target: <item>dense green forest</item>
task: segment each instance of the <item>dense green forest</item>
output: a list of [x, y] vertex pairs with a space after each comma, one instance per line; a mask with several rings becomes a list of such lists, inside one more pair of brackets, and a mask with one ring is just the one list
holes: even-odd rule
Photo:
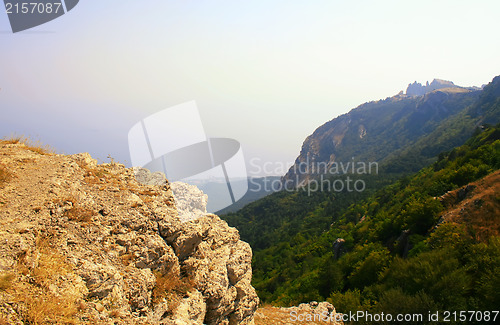
[[[280, 305], [290, 305], [315, 300], [330, 300], [340, 312], [359, 311], [404, 313], [437, 310], [493, 310], [500, 305], [500, 297], [497, 289], [500, 282], [500, 194], [495, 194], [484, 202], [478, 200], [477, 213], [463, 220], [446, 220], [440, 217], [450, 214], [453, 207], [445, 197], [463, 186], [477, 180], [486, 179], [494, 185], [498, 178], [489, 179], [500, 167], [500, 128], [486, 123], [497, 123], [500, 112], [500, 80], [498, 76], [476, 99], [474, 103], [445, 119], [429, 133], [410, 146], [404, 147], [383, 162], [380, 175], [355, 175], [366, 183], [367, 190], [362, 192], [335, 192], [321, 191], [310, 193], [303, 189], [292, 192], [282, 191], [271, 195], [249, 205], [237, 212], [222, 216], [229, 224], [238, 227], [243, 240], [248, 241], [254, 250], [254, 284], [262, 301]], [[428, 166], [415, 174], [411, 172], [424, 163]]]
[[[306, 238], [300, 232], [288, 242], [257, 252], [254, 261], [254, 283], [262, 300], [281, 304], [293, 304], [304, 301], [330, 299], [340, 311], [367, 309], [372, 310], [427, 310], [443, 308], [459, 310], [470, 308], [488, 309], [497, 308], [500, 297], [494, 285], [500, 283], [500, 241], [498, 235], [478, 239], [467, 224], [445, 223], [436, 228], [440, 213], [446, 208], [436, 197], [489, 174], [500, 168], [500, 128], [492, 127], [476, 136], [464, 145], [447, 153], [443, 153], [435, 164], [380, 190], [369, 198], [352, 205], [330, 225], [330, 230], [317, 237]], [[334, 244], [339, 237], [345, 240], [339, 256], [335, 257]], [[497, 207], [500, 197], [497, 193]]]
[[[293, 192], [284, 191], [272, 194], [247, 206], [235, 213], [230, 213], [220, 216], [240, 231], [242, 239], [250, 243], [255, 252], [277, 245], [286, 245], [297, 233], [307, 239], [318, 236], [352, 204], [371, 195], [375, 191], [434, 162], [439, 153], [462, 144], [472, 135], [477, 126], [483, 123], [497, 124], [500, 120], [500, 76], [496, 78], [480, 92], [466, 93], [450, 96], [444, 93], [436, 94], [427, 98], [411, 99], [404, 105], [410, 113], [401, 119], [402, 101], [387, 100], [364, 104], [351, 111], [351, 120], [362, 119], [372, 121], [370, 127], [371, 136], [384, 147], [394, 147], [394, 139], [408, 138], [412, 129], [422, 137], [412, 136], [412, 141], [408, 141], [408, 145], [399, 144], [400, 148], [384, 158], [380, 165], [380, 174], [350, 175], [354, 180], [361, 179], [366, 183], [366, 190], [362, 192], [301, 191]], [[365, 138], [361, 139], [354, 134], [347, 132], [345, 138], [347, 145], [336, 150], [348, 150], [343, 156], [350, 157], [353, 153], [368, 148], [379, 152], [380, 145], [372, 148], [372, 140]], [[329, 125], [339, 123], [334, 120], [318, 128], [316, 134]], [[430, 116], [428, 122], [424, 122], [421, 117], [424, 113]], [[398, 131], [389, 130], [394, 122]], [[456, 112], [448, 116], [442, 111]], [[426, 128], [428, 132], [416, 131], [420, 128]], [[423, 103], [416, 109], [418, 101]], [[355, 131], [358, 125], [353, 121]]]

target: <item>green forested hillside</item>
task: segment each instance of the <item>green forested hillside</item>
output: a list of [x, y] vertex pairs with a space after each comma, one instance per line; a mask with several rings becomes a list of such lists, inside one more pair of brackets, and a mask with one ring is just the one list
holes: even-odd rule
[[[411, 119], [406, 119], [409, 124], [403, 127], [401, 118], [393, 130], [386, 130], [381, 126], [379, 132], [398, 137], [414, 126], [417, 133], [419, 117], [426, 129], [417, 140], [401, 146], [381, 162], [380, 175], [355, 175], [366, 182], [366, 190], [362, 192], [296, 191], [282, 191], [250, 204], [238, 212], [222, 216], [231, 225], [239, 229], [242, 239], [250, 243], [254, 251], [254, 284], [262, 301], [283, 305], [287, 305], [314, 300], [330, 299], [340, 311], [365, 309], [373, 311], [397, 311], [444, 308], [492, 308], [500, 302], [493, 283], [498, 283], [500, 244], [498, 233], [500, 197], [487, 197], [487, 204], [479, 203], [480, 212], [466, 222], [440, 219], [440, 215], [454, 215], [453, 206], [438, 198], [451, 191], [489, 175], [487, 191], [491, 192], [498, 179], [491, 175], [499, 166], [499, 127], [491, 127], [500, 121], [500, 77], [496, 77], [482, 92], [461, 94], [465, 102], [459, 103], [459, 97], [447, 97], [448, 103], [457, 105], [451, 114], [439, 115], [442, 105], [434, 112], [427, 98], [425, 111], [414, 111]], [[353, 148], [363, 140], [347, 133], [343, 141]], [[425, 112], [440, 116], [424, 121]], [[461, 147], [452, 149], [463, 144], [474, 132], [474, 137]], [[449, 288], [451, 294], [443, 293], [443, 288]], [[431, 164], [415, 175], [414, 171]], [[385, 141], [385, 136], [379, 135], [379, 141]], [[352, 154], [358, 149], [351, 148]]]
[[[319, 127], [305, 140], [300, 153], [294, 165], [285, 175], [285, 179], [298, 183], [303, 180], [311, 178], [311, 172], [305, 172], [304, 166], [309, 166], [311, 171], [318, 162], [327, 164], [333, 161], [346, 162], [355, 157], [356, 160], [370, 162], [376, 161], [384, 165], [390, 164], [388, 171], [393, 173], [404, 172], [415, 172], [429, 164], [429, 159], [441, 151], [451, 149], [455, 145], [462, 144], [472, 133], [480, 117], [460, 118], [458, 125], [453, 118], [458, 115], [468, 116], [467, 109], [477, 101], [483, 91], [470, 91], [458, 93], [441, 90], [417, 97], [393, 97], [363, 104], [347, 113], [336, 118]], [[411, 157], [402, 166], [399, 162], [403, 154]], [[432, 153], [436, 144], [440, 145], [439, 150], [436, 154]], [[442, 128], [445, 132], [438, 133], [438, 128], [443, 125], [451, 125]], [[429, 138], [435, 141], [429, 143]], [[414, 159], [416, 155], [419, 159]]]
[[[355, 175], [355, 179], [363, 179], [366, 183], [366, 190], [362, 192], [339, 192], [317, 191], [278, 192], [250, 204], [236, 213], [231, 213], [220, 216], [238, 229], [243, 239], [251, 244], [252, 248], [257, 251], [282, 243], [287, 244], [292, 237], [299, 233], [304, 237], [320, 235], [349, 206], [402, 176], [409, 175], [432, 163], [440, 152], [463, 144], [480, 125], [487, 123], [495, 124], [500, 122], [500, 77], [496, 77], [483, 91], [471, 93], [460, 93], [453, 96], [438, 91], [428, 98], [418, 97], [406, 101], [387, 99], [384, 110], [380, 112], [381, 102], [367, 103], [352, 111], [350, 118], [355, 126], [360, 123], [357, 119], [363, 119], [370, 122], [371, 137], [376, 139], [360, 138], [354, 133], [347, 131], [343, 141], [348, 144], [345, 148], [347, 157], [369, 147], [371, 152], [383, 148], [388, 150], [396, 144], [400, 149], [390, 154], [386, 153], [384, 161], [380, 163], [380, 174], [364, 175]], [[407, 145], [397, 142], [409, 137], [409, 128], [421, 135], [420, 140]], [[315, 133], [327, 132], [322, 129], [335, 129], [330, 125], [337, 124], [346, 116], [342, 116], [318, 128]], [[388, 131], [387, 121], [395, 121], [394, 129]], [[422, 118], [426, 114], [430, 115], [426, 121]], [[412, 134], [411, 139], [419, 138]], [[409, 115], [402, 119], [402, 114]], [[329, 156], [332, 152], [323, 154]]]
[[[254, 264], [254, 283], [262, 300], [279, 304], [293, 304], [303, 301], [331, 299], [339, 311], [366, 309], [384, 311], [392, 310], [401, 312], [438, 309], [457, 310], [497, 308], [500, 299], [496, 286], [500, 281], [500, 240], [498, 236], [500, 216], [500, 197], [497, 191], [493, 199], [480, 204], [493, 209], [477, 212], [478, 218], [493, 218], [495, 222], [484, 236], [477, 236], [477, 229], [468, 225], [474, 222], [443, 222], [437, 227], [440, 215], [448, 208], [437, 197], [490, 174], [500, 168], [500, 127], [492, 127], [468, 141], [465, 145], [442, 155], [436, 163], [413, 176], [400, 180], [362, 201], [352, 205], [330, 225], [329, 230], [318, 236], [306, 238], [300, 232], [290, 240], [255, 253]], [[334, 243], [339, 237], [345, 241], [336, 256]], [[485, 186], [489, 188], [497, 186], [498, 176]]]
[[477, 126], [484, 124], [490, 124], [494, 125], [500, 121], [500, 77], [497, 77], [481, 91], [475, 101], [470, 105], [456, 113], [451, 115], [439, 123], [433, 124], [433, 129], [427, 135], [423, 136], [411, 146], [405, 146], [393, 152], [387, 157], [383, 163], [383, 171], [388, 173], [397, 172], [415, 172], [433, 162], [436, 156], [442, 152], [463, 144], [473, 133]]
[[390, 179], [386, 177], [382, 178], [370, 175], [355, 178], [363, 179], [367, 185], [367, 190], [362, 192], [351, 191], [336, 192], [318, 191], [311, 192], [306, 188], [291, 192], [283, 191], [275, 193], [248, 205], [236, 213], [230, 213], [221, 217], [231, 225], [237, 227], [242, 238], [251, 244], [254, 251], [265, 249], [277, 244], [290, 241], [295, 235], [300, 233], [303, 238], [314, 238], [321, 233], [349, 206], [373, 193], [373, 189], [389, 183]]
[[[353, 156], [359, 161], [378, 161], [385, 172], [394, 173], [416, 172], [431, 163], [439, 153], [463, 144], [472, 134], [477, 126], [483, 124], [497, 124], [500, 120], [500, 77], [496, 77], [483, 90], [473, 91], [462, 89], [440, 89], [424, 95], [415, 97], [401, 95], [366, 103], [320, 126], [305, 140], [295, 164], [285, 175], [285, 179], [298, 183], [303, 180], [311, 178], [311, 169], [319, 162], [327, 164], [333, 161], [342, 162], [350, 161]], [[305, 172], [303, 166], [310, 166], [309, 172]]]

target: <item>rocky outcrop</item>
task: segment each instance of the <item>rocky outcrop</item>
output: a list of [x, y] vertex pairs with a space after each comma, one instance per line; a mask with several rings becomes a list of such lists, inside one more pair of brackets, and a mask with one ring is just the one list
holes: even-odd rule
[[333, 243], [333, 248], [334, 258], [337, 259], [344, 253], [345, 253], [345, 249], [344, 247], [345, 243], [345, 239], [341, 238], [337, 238]]
[[[473, 133], [476, 126], [486, 120], [491, 124], [498, 123], [498, 111], [492, 103], [499, 93], [499, 83], [495, 81], [481, 91], [475, 91], [474, 87], [467, 88], [456, 86], [452, 82], [436, 79], [426, 86], [416, 83], [409, 85], [406, 95], [401, 94], [381, 100], [365, 103], [333, 119], [319, 127], [305, 139], [298, 157], [282, 179], [282, 188], [291, 189], [308, 185], [312, 181], [319, 181], [347, 174], [332, 167], [353, 162], [365, 164], [376, 163], [383, 169], [390, 172], [415, 172], [429, 163], [440, 152], [450, 150], [467, 139]], [[455, 126], [463, 131], [450, 135], [441, 129], [456, 122]], [[461, 113], [473, 116], [474, 121], [462, 127]], [[423, 158], [416, 162], [413, 157], [417, 155]], [[360, 173], [356, 171], [354, 176], [361, 178]], [[402, 164], [401, 160], [410, 162]]]
[[[0, 321], [10, 324], [37, 323], [156, 324], [253, 324], [253, 316], [258, 304], [258, 297], [250, 283], [252, 275], [251, 264], [252, 252], [249, 245], [239, 240], [238, 232], [216, 216], [203, 211], [203, 195], [184, 185], [178, 185], [182, 190], [190, 192], [195, 199], [193, 205], [187, 204], [187, 215], [178, 214], [170, 183], [162, 180], [160, 185], [144, 185], [138, 182], [134, 171], [116, 163], [98, 165], [87, 153], [70, 156], [47, 154], [21, 144], [2, 141], [0, 145], [0, 166], [9, 172], [9, 177], [0, 184], [0, 219], [2, 223], [0, 235]], [[150, 177], [151, 182], [157, 182], [162, 177]]]
[[500, 193], [500, 171], [496, 171], [479, 180], [468, 184], [456, 190], [450, 191], [438, 198], [443, 205], [445, 209], [441, 214], [437, 227], [447, 223], [451, 223], [465, 226], [470, 236], [479, 241], [486, 241], [493, 236], [500, 236], [500, 206], [500, 201], [497, 194]]
[[168, 182], [167, 181], [165, 174], [164, 174], [160, 172], [152, 172], [147, 169], [140, 167], [133, 167], [132, 169], [138, 182], [145, 185], [155, 185], [159, 186], [163, 185]]
[[343, 314], [337, 313], [333, 305], [327, 302], [319, 302], [313, 301], [309, 303], [303, 303], [298, 306], [290, 307], [276, 307], [266, 306], [259, 308], [255, 318], [256, 325], [266, 324], [284, 324], [288, 325], [299, 324], [306, 324], [310, 325], [319, 324], [334, 324], [338, 325], [343, 324]]
[[427, 82], [425, 86], [415, 81], [413, 84], [409, 84], [406, 91], [406, 96], [421, 96], [438, 89], [451, 88], [460, 88], [460, 86], [455, 85], [453, 82], [445, 80], [439, 79], [434, 79], [431, 83]]
[[185, 222], [197, 219], [207, 214], [207, 209], [208, 195], [203, 193], [203, 192], [195, 186], [180, 182], [175, 182], [171, 183], [171, 189], [172, 189], [178, 214], [181, 221]]
[[[182, 222], [192, 221], [206, 215], [207, 213], [207, 209], [208, 195], [204, 194], [198, 187], [180, 182], [174, 182], [169, 184], [175, 201], [176, 210], [177, 208], [178, 216]], [[151, 173], [148, 169], [138, 167], [134, 167], [132, 168], [138, 182], [145, 185], [158, 185], [160, 186], [168, 183], [165, 174], [158, 172]]]

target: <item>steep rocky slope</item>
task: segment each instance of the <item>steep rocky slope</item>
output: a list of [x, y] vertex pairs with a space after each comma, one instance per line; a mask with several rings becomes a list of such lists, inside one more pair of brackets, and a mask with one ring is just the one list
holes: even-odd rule
[[284, 184], [297, 186], [321, 174], [328, 174], [331, 170], [336, 171], [335, 164], [359, 163], [379, 162], [381, 172], [386, 171], [393, 173], [415, 172], [432, 162], [439, 153], [463, 144], [480, 124], [497, 124], [500, 120], [500, 77], [495, 77], [492, 82], [481, 90], [463, 88], [440, 81], [435, 81], [424, 92], [409, 96], [401, 94], [386, 99], [363, 104], [347, 113], [337, 117], [321, 126], [305, 139], [298, 157], [283, 179]]
[[258, 301], [254, 288], [250, 284], [252, 275], [251, 264], [252, 252], [249, 245], [239, 240], [239, 233], [213, 214], [183, 222], [178, 215], [169, 184], [145, 186], [137, 183], [133, 170], [116, 163], [98, 165], [88, 154], [66, 155], [47, 154], [38, 149], [13, 141], [0, 141], [0, 324], [82, 323], [111, 324], [252, 324]]
[[500, 236], [500, 171], [497, 171], [485, 177], [453, 191], [450, 191], [438, 198], [447, 209], [442, 213], [439, 224], [446, 223], [453, 223], [465, 225], [469, 233], [478, 241], [484, 241], [493, 236]]

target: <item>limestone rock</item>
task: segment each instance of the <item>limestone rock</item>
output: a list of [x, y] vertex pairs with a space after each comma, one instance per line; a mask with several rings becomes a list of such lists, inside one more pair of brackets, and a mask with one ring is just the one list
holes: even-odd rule
[[202, 294], [197, 290], [193, 290], [187, 297], [183, 299], [179, 306], [177, 308], [172, 318], [175, 320], [173, 324], [186, 324], [187, 320], [189, 322], [187, 324], [203, 324], [206, 311], [206, 305], [204, 302], [204, 298]]
[[[319, 302], [313, 301], [309, 303], [303, 303], [296, 307], [282, 308], [289, 313], [297, 315], [304, 315], [306, 319], [310, 315], [314, 320], [326, 319], [330, 321], [327, 323], [342, 323], [341, 321], [340, 314], [338, 317], [335, 309], [333, 305], [327, 302]], [[325, 314], [327, 317], [325, 318]]]
[[343, 324], [342, 318], [344, 315], [336, 312], [334, 306], [327, 302], [321, 302], [311, 301], [313, 302], [300, 304], [299, 306], [289, 307], [282, 307], [264, 306], [257, 311], [255, 315], [255, 324], [259, 325], [270, 324], [284, 324], [288, 325], [301, 324], [308, 324], [312, 325], [321, 324], [332, 324], [339, 325]]
[[438, 89], [449, 88], [456, 88], [460, 87], [456, 85], [453, 82], [445, 80], [439, 79], [434, 79], [431, 83], [427, 82], [425, 86], [415, 81], [413, 84], [409, 84], [406, 91], [406, 95], [411, 96], [419, 96], [424, 95], [430, 92]]
[[139, 167], [134, 167], [132, 168], [133, 170], [135, 175], [138, 182], [145, 185], [162, 185], [166, 183], [167, 183], [166, 175], [160, 172], [156, 172], [152, 173], [147, 169]]
[[179, 217], [183, 222], [194, 220], [207, 214], [206, 206], [207, 207], [208, 196], [195, 186], [180, 182], [172, 182], [171, 187], [176, 203], [176, 207], [178, 211]]
[[[180, 182], [169, 183], [175, 202], [178, 213], [178, 215], [182, 222], [185, 222], [196, 219], [207, 214], [206, 206], [207, 207], [208, 196], [195, 186]], [[133, 167], [134, 173], [138, 182], [147, 185], [163, 185], [168, 183], [164, 173], [156, 172], [152, 173], [147, 169], [139, 167]]]
[[[0, 165], [13, 176], [0, 185], [0, 218], [2, 225], [0, 232], [0, 274], [2, 286], [0, 292], [0, 321], [14, 324], [29, 323], [160, 324], [252, 324], [258, 298], [251, 284], [251, 250], [248, 244], [240, 241], [238, 231], [214, 215], [206, 214], [206, 196], [200, 191], [187, 185], [177, 184], [172, 186], [185, 192], [187, 199], [177, 209], [171, 186], [160, 174], [148, 174], [147, 170], [127, 169], [122, 164], [112, 163], [99, 165], [87, 154], [67, 156], [36, 152], [20, 144], [8, 144], [0, 141]], [[39, 313], [43, 309], [51, 312]]]

